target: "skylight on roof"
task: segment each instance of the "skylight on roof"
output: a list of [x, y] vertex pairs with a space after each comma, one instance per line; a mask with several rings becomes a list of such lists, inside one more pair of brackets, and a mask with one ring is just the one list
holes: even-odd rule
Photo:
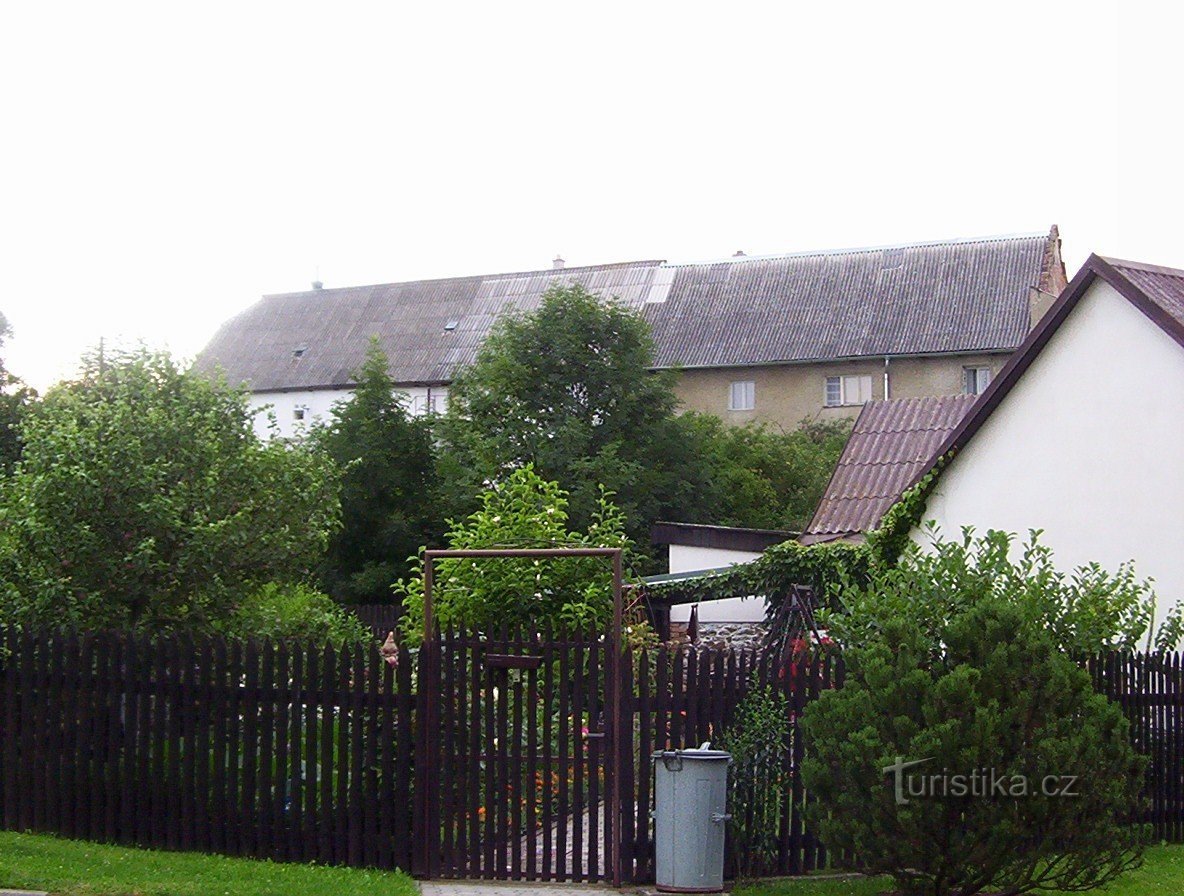
[[306, 350], [306, 346], [301, 345], [294, 348], [292, 352], [293, 358], [301, 358], [304, 354]]
[[459, 323], [459, 319], [449, 319], [444, 326], [444, 331], [452, 331], [456, 329]]

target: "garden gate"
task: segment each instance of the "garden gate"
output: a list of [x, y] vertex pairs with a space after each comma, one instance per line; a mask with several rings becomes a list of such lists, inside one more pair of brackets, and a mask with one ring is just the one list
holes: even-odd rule
[[[622, 882], [620, 844], [622, 766], [632, 767], [632, 719], [625, 733], [621, 708], [622, 557], [620, 549], [569, 548], [565, 549], [443, 550], [425, 551], [424, 638], [420, 663], [415, 822], [424, 835], [417, 838], [414, 872], [425, 877]], [[462, 631], [438, 634], [433, 617], [432, 598], [436, 560], [511, 557], [532, 559], [603, 558], [612, 563], [614, 610], [609, 632], [553, 638], [506, 631], [491, 639]]]

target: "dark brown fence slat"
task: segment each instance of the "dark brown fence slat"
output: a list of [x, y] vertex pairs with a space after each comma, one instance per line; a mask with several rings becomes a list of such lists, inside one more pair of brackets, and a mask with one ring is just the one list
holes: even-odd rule
[[287, 644], [282, 641], [276, 646], [273, 658], [274, 729], [273, 740], [274, 762], [271, 798], [269, 808], [271, 820], [271, 839], [266, 853], [276, 860], [285, 860], [287, 851], [286, 844], [291, 837], [290, 822], [291, 791], [294, 774], [291, 758], [291, 725], [290, 716], [293, 712], [290, 688], [291, 675], [290, 658]]
[[197, 849], [208, 852], [211, 848], [210, 806], [211, 802], [211, 709], [213, 680], [211, 667], [213, 654], [210, 638], [200, 638], [195, 646], [194, 667], [197, 673], [194, 683], [193, 696], [194, 753], [195, 761], [194, 784], [195, 801], [194, 810], [194, 841]]
[[[469, 714], [467, 725], [469, 737], [466, 767], [466, 786], [463, 805], [468, 819], [468, 854], [465, 872], [469, 878], [482, 877], [483, 858], [482, 839], [483, 814], [482, 785], [482, 742], [483, 722], [482, 709], [484, 702], [481, 697], [484, 668], [475, 645], [466, 636], [464, 650], [469, 666], [470, 687], [468, 700]], [[471, 637], [475, 643], [475, 633]]]
[[[587, 698], [586, 722], [582, 727], [590, 733], [585, 739], [585, 753], [587, 757], [588, 787], [587, 815], [588, 819], [586, 856], [587, 860], [586, 879], [592, 881], [600, 878], [600, 829], [601, 799], [599, 778], [603, 759], [603, 731], [608, 722], [599, 696], [601, 675], [601, 655], [598, 642], [592, 634], [585, 651], [587, 673], [585, 686]], [[590, 737], [593, 731], [599, 736]]]
[[[610, 721], [610, 730], [614, 731], [614, 767], [618, 775], [620, 800], [616, 817], [612, 819], [613, 829], [609, 833], [608, 845], [615, 845], [622, 881], [631, 880], [636, 838], [636, 791], [635, 768], [645, 763], [635, 763], [633, 758], [639, 747], [635, 737], [634, 722], [638, 708], [635, 696], [634, 666], [636, 657], [628, 645], [622, 645], [618, 658], [620, 665], [620, 720]], [[610, 881], [613, 869], [610, 863], [608, 874]], [[610, 852], [608, 862], [614, 861]]]
[[[506, 835], [510, 852], [510, 878], [519, 881], [522, 875], [522, 852], [526, 845], [532, 842], [533, 831], [526, 832], [523, 827], [523, 803], [526, 799], [523, 789], [523, 760], [522, 745], [523, 723], [523, 691], [521, 670], [507, 670], [506, 688], [511, 705], [512, 720], [509, 735], [510, 771], [507, 790], [511, 810], [510, 827]], [[510, 653], [521, 654], [525, 647], [521, 633], [515, 633]], [[509, 681], [510, 677], [514, 680], [511, 687]]]
[[318, 835], [317, 851], [319, 862], [330, 865], [333, 861], [333, 753], [334, 749], [333, 736], [334, 706], [330, 694], [335, 689], [336, 653], [331, 645], [326, 645], [320, 656], [317, 709], [318, 729], [316, 739], [319, 750], [317, 762], [317, 807], [313, 829]]
[[[508, 669], [496, 669], [492, 677], [494, 691], [492, 698], [495, 705], [496, 735], [491, 751], [496, 769], [495, 773], [496, 787], [493, 804], [496, 810], [494, 819], [495, 877], [499, 879], [508, 879], [507, 847], [509, 818], [508, 811], [509, 793], [508, 724]], [[498, 654], [508, 652], [507, 635], [503, 627], [497, 649]]]
[[228, 722], [226, 709], [227, 699], [227, 663], [226, 642], [221, 639], [209, 639], [203, 649], [203, 662], [207, 668], [205, 694], [206, 707], [205, 716], [205, 727], [209, 734], [209, 816], [207, 820], [208, 834], [208, 849], [217, 852], [225, 851], [225, 820], [227, 811], [226, 791], [227, 781], [226, 766], [227, 762], [226, 747]]
[[650, 828], [650, 804], [651, 756], [658, 746], [654, 738], [661, 738], [656, 730], [650, 695], [650, 682], [652, 663], [661, 663], [665, 653], [660, 650], [653, 654], [643, 649], [637, 655], [637, 677], [639, 750], [637, 754], [636, 771], [637, 784], [635, 809], [632, 815], [632, 852], [631, 869], [631, 880], [649, 880]]
[[348, 863], [349, 835], [348, 802], [351, 767], [350, 758], [350, 718], [349, 685], [351, 654], [349, 646], [343, 646], [339, 652], [334, 696], [336, 748], [333, 763], [333, 772], [335, 776], [333, 858], [335, 864]]
[[452, 876], [449, 869], [458, 868], [461, 864], [458, 858], [458, 839], [455, 822], [457, 808], [455, 795], [457, 783], [456, 751], [457, 729], [456, 707], [465, 705], [457, 701], [457, 667], [464, 650], [454, 630], [450, 628], [444, 638], [441, 654], [443, 682], [440, 719], [441, 729], [441, 750], [438, 759], [441, 763], [440, 778], [442, 807], [441, 812], [442, 823], [441, 839], [442, 861], [446, 876]]
[[305, 732], [302, 781], [303, 799], [303, 857], [309, 861], [317, 859], [321, 854], [320, 845], [321, 833], [320, 766], [320, 723], [321, 709], [320, 694], [324, 677], [324, 654], [316, 645], [309, 644], [305, 654], [305, 687], [303, 695]]
[[[538, 668], [527, 669], [526, 700], [527, 723], [526, 764], [524, 772], [526, 784], [526, 817], [524, 843], [526, 880], [537, 880], [540, 874], [537, 865], [537, 846], [539, 834], [538, 809], [538, 797], [546, 791], [542, 788], [538, 760], [538, 720], [540, 712], [538, 704]], [[532, 653], [537, 652], [537, 645], [532, 638], [530, 646]]]
[[585, 772], [585, 743], [582, 732], [582, 722], [584, 710], [583, 652], [581, 643], [573, 641], [569, 643], [570, 707], [564, 722], [569, 734], [571, 763], [569, 804], [570, 812], [569, 826], [572, 846], [568, 872], [571, 879], [577, 882], [584, 881], [584, 833], [583, 829]]
[[2, 783], [0, 806], [0, 817], [6, 829], [11, 830], [17, 828], [19, 813], [17, 805], [19, 779], [20, 753], [18, 746], [21, 694], [18, 679], [20, 645], [15, 628], [0, 629], [3, 634], [4, 658], [0, 662], [4, 699], [0, 732], [0, 776]]
[[400, 653], [400, 663], [398, 669], [398, 722], [396, 733], [398, 749], [395, 774], [396, 806], [396, 824], [394, 842], [402, 849], [398, 866], [409, 872], [412, 867], [413, 832], [412, 813], [413, 802], [411, 757], [415, 727], [415, 712], [412, 688], [412, 662], [410, 653], [405, 650]]
[[554, 726], [552, 708], [557, 698], [554, 682], [554, 669], [556, 661], [552, 639], [548, 630], [542, 649], [543, 682], [542, 745], [542, 846], [541, 877], [546, 880], [556, 879], [554, 832], [558, 821], [554, 808], [560, 778], [552, 748], [553, 739], [557, 733]]
[[232, 855], [245, 855], [243, 829], [248, 822], [242, 810], [241, 796], [244, 755], [243, 691], [244, 661], [244, 644], [236, 640], [230, 646], [227, 658], [226, 691], [226, 721], [228, 737], [226, 772], [227, 852]]
[[569, 642], [561, 641], [558, 645], [558, 674], [556, 683], [558, 711], [557, 720], [557, 745], [556, 768], [558, 773], [559, 787], [557, 812], [558, 824], [555, 842], [556, 873], [554, 878], [560, 881], [568, 881], [567, 852], [566, 845], [568, 841], [570, 784], [574, 775], [574, 766], [569, 757], [575, 748], [569, 746], [572, 712], [570, 694], [572, 678]]
[[377, 743], [380, 735], [380, 692], [384, 664], [381, 662], [376, 643], [372, 641], [364, 648], [362, 663], [365, 670], [365, 689], [362, 706], [364, 710], [361, 723], [364, 737], [363, 778], [359, 783], [362, 810], [363, 864], [369, 867], [382, 867], [377, 831], [379, 808], [378, 768], [379, 764]]
[[174, 713], [177, 720], [177, 738], [172, 745], [178, 756], [179, 772], [177, 791], [179, 803], [179, 820], [178, 841], [180, 849], [189, 850], [194, 849], [195, 781], [195, 723], [194, 706], [196, 697], [194, 644], [191, 637], [185, 636], [177, 642], [177, 665], [174, 671], [176, 678]]
[[[375, 833], [377, 854], [376, 864], [379, 868], [392, 869], [401, 863], [394, 847], [395, 833], [394, 829], [395, 795], [394, 779], [395, 767], [397, 697], [395, 679], [395, 667], [385, 659], [377, 666], [380, 670], [379, 716], [377, 741], [379, 754], [376, 766], [380, 784], [373, 790], [378, 801], [377, 824]], [[395, 663], [405, 662], [400, 652], [395, 652]]]

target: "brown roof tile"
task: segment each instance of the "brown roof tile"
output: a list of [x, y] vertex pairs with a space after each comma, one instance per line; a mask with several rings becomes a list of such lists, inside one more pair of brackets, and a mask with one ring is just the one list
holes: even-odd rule
[[928, 466], [939, 447], [970, 409], [977, 398], [974, 394], [875, 401], [866, 404], [856, 422], [826, 491], [801, 540], [807, 542], [858, 534], [874, 529], [883, 515], [914, 480], [918, 471]]

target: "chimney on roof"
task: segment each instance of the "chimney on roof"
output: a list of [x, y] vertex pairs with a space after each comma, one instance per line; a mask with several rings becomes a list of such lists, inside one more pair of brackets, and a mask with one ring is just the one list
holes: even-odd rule
[[313, 281], [311, 285], [314, 290], [321, 290], [323, 287], [323, 282], [318, 279]]
[[741, 250], [737, 250], [732, 257], [747, 257], [745, 252]]
[[554, 270], [560, 270], [565, 268], [565, 261], [562, 257], [557, 254], [555, 258], [553, 259], [552, 264]]

